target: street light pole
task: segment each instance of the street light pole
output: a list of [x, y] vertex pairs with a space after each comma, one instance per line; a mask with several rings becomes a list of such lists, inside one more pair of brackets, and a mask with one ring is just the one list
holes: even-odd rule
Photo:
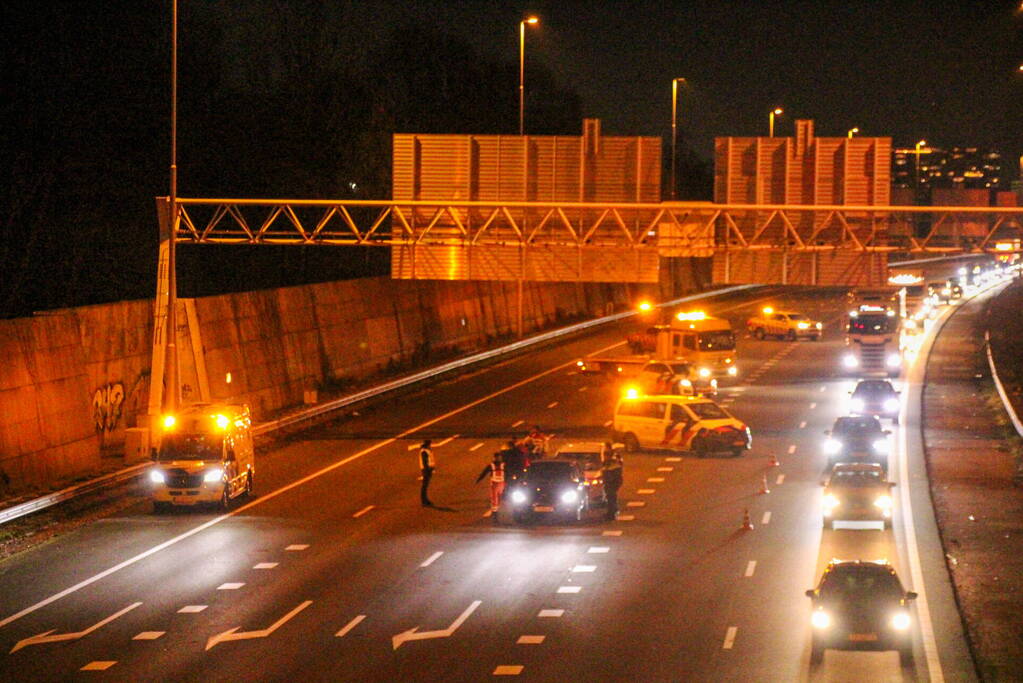
[[921, 140], [916, 143], [915, 148], [916, 162], [915, 167], [916, 183], [916, 191], [919, 192], [920, 188], [920, 162], [921, 148], [927, 144], [925, 140]]
[[176, 162], [177, 142], [177, 93], [178, 7], [177, 0], [172, 1], [172, 61], [171, 84], [171, 153], [170, 176], [170, 226], [168, 242], [168, 280], [166, 345], [166, 356], [167, 378], [164, 404], [168, 414], [172, 414], [177, 410], [179, 397], [178, 361], [176, 347], [176, 302], [177, 298], [176, 283], [176, 253], [177, 203], [177, 166]]
[[671, 182], [670, 195], [672, 200], [676, 200], [676, 157], [677, 135], [677, 98], [678, 84], [681, 80], [685, 84], [686, 78], [674, 78], [672, 82], [672, 121], [671, 125], [672, 135], [671, 158], [671, 171], [670, 176]]
[[769, 137], [774, 137], [774, 124], [775, 116], [783, 114], [783, 110], [779, 107], [780, 108], [776, 108], [769, 113]]
[[520, 21], [520, 44], [519, 77], [519, 136], [524, 135], [524, 61], [525, 39], [525, 28], [526, 24], [534, 25], [538, 23], [539, 19], [533, 15]]

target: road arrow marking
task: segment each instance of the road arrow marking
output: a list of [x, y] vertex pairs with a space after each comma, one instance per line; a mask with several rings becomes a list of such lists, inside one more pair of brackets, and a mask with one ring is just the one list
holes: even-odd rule
[[457, 618], [453, 622], [447, 629], [421, 632], [418, 632], [418, 626], [396, 635], [392, 637], [392, 646], [395, 651], [404, 643], [413, 640], [419, 640], [450, 637], [465, 621], [476, 609], [482, 602], [478, 600], [472, 602], [468, 608]]
[[266, 629], [246, 632], [236, 633], [240, 627], [236, 627], [229, 630], [213, 636], [208, 639], [205, 649], [207, 651], [216, 645], [223, 642], [267, 637], [285, 623], [311, 604], [313, 602], [309, 600], [303, 602], [287, 614]]
[[79, 639], [95, 631], [142, 604], [141, 602], [136, 602], [82, 631], [69, 633], [50, 635], [54, 633], [54, 630], [47, 631], [32, 637], [21, 640], [11, 649], [10, 653], [13, 653], [27, 646], [55, 642], [74, 640]]

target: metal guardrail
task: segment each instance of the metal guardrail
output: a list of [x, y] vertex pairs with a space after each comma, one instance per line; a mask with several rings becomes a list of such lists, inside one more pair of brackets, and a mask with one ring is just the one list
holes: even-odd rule
[[[587, 329], [637, 315], [636, 311], [632, 310], [601, 317], [549, 331], [497, 348], [485, 351], [452, 361], [302, 410], [275, 420], [261, 423], [253, 427], [253, 435], [264, 435], [392, 391], [503, 355], [513, 353], [532, 346]], [[59, 504], [80, 496], [96, 492], [128, 482], [142, 474], [149, 466], [148, 461], [89, 481], [0, 511], [0, 525]], [[754, 288], [761, 285], [735, 285], [711, 291], [682, 297], [657, 304], [656, 307], [665, 307], [696, 300], [706, 299]]]
[[985, 330], [985, 340], [986, 354], [992, 378], [998, 393], [1014, 427], [1018, 435], [1023, 437], [1023, 425], [1012, 404], [999, 377], [993, 358], [990, 341], [990, 335], [988, 330]]

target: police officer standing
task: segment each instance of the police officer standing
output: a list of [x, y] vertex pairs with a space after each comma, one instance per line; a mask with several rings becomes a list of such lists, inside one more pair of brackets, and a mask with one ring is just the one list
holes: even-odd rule
[[425, 439], [420, 446], [419, 455], [419, 463], [422, 475], [421, 494], [421, 503], [423, 507], [430, 507], [433, 505], [428, 496], [428, 489], [435, 467], [435, 463], [434, 456], [431, 449], [431, 439]]
[[490, 475], [490, 492], [491, 516], [494, 523], [498, 524], [498, 512], [505, 486], [505, 466], [504, 459], [501, 452], [496, 452], [493, 456], [492, 460], [481, 472], [477, 478], [475, 483], [479, 483], [485, 476]]
[[615, 520], [618, 512], [618, 494], [623, 482], [623, 466], [620, 455], [614, 452], [611, 452], [605, 465], [603, 474], [605, 494], [607, 505], [606, 518], [609, 522]]

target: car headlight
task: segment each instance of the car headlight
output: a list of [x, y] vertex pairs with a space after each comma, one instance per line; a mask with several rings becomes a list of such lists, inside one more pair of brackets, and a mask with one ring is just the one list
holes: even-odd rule
[[698, 371], [699, 376], [702, 378], [709, 378], [711, 375], [711, 370], [705, 367], [701, 367]]
[[909, 628], [911, 624], [911, 619], [908, 613], [909, 612], [901, 611], [894, 614], [891, 620], [891, 626], [896, 630], [905, 630]]
[[218, 482], [222, 479], [223, 475], [223, 470], [219, 468], [210, 470], [205, 473], [203, 480], [206, 483], [214, 483]]
[[817, 322], [815, 325], [815, 328], [819, 330], [823, 329], [822, 328], [822, 324], [821, 322]]
[[878, 453], [887, 453], [889, 449], [889, 445], [887, 439], [880, 439], [873, 442], [872, 446], [874, 451]]
[[569, 504], [577, 502], [579, 497], [577, 491], [573, 490], [567, 490], [561, 494], [561, 501], [564, 503]]
[[814, 628], [821, 629], [825, 629], [829, 627], [831, 623], [830, 617], [824, 610], [816, 610], [812, 612], [811, 623]]
[[847, 354], [843, 356], [842, 361], [844, 367], [849, 368], [855, 368], [859, 366], [859, 362], [855, 355], [851, 354]]
[[853, 398], [850, 402], [850, 407], [852, 411], [857, 412], [862, 411], [865, 406], [864, 400], [859, 398]]
[[886, 411], [892, 412], [897, 411], [899, 407], [899, 403], [898, 399], [894, 398], [889, 398], [884, 401], [883, 406]]
[[879, 508], [885, 510], [890, 510], [892, 506], [892, 500], [890, 496], [886, 495], [881, 495], [874, 501], [874, 505]]
[[838, 507], [840, 503], [839, 499], [833, 494], [829, 493], [824, 496], [823, 500], [823, 504], [824, 508], [830, 512], [833, 508]]
[[833, 439], [827, 439], [824, 443], [823, 448], [826, 454], [831, 455], [836, 454], [842, 449], [843, 445], [841, 441], [831, 438]]
[[942, 295], [943, 295], [947, 296], [951, 294], [951, 289], [946, 287], [941, 290]]
[[163, 484], [166, 482], [166, 478], [164, 472], [158, 469], [154, 469], [149, 471], [149, 478], [152, 483], [157, 484]]
[[806, 322], [798, 322], [797, 325], [798, 329], [805, 330], [805, 329], [809, 329], [810, 325], [810, 323]]
[[527, 496], [525, 492], [519, 489], [516, 489], [511, 494], [511, 499], [513, 503], [517, 504], [521, 504], [526, 502]]
[[887, 356], [886, 361], [887, 366], [890, 368], [898, 367], [901, 363], [901, 358], [900, 354], [896, 353], [892, 353]]
[[690, 387], [692, 386], [692, 382], [688, 379], [682, 379], [679, 384], [684, 387]]
[[728, 366], [727, 373], [728, 375], [733, 377], [737, 376], [737, 367], [733, 365], [729, 367]]
[[716, 389], [718, 385], [718, 383], [716, 379], [712, 379], [709, 384], [710, 384], [710, 386]]

